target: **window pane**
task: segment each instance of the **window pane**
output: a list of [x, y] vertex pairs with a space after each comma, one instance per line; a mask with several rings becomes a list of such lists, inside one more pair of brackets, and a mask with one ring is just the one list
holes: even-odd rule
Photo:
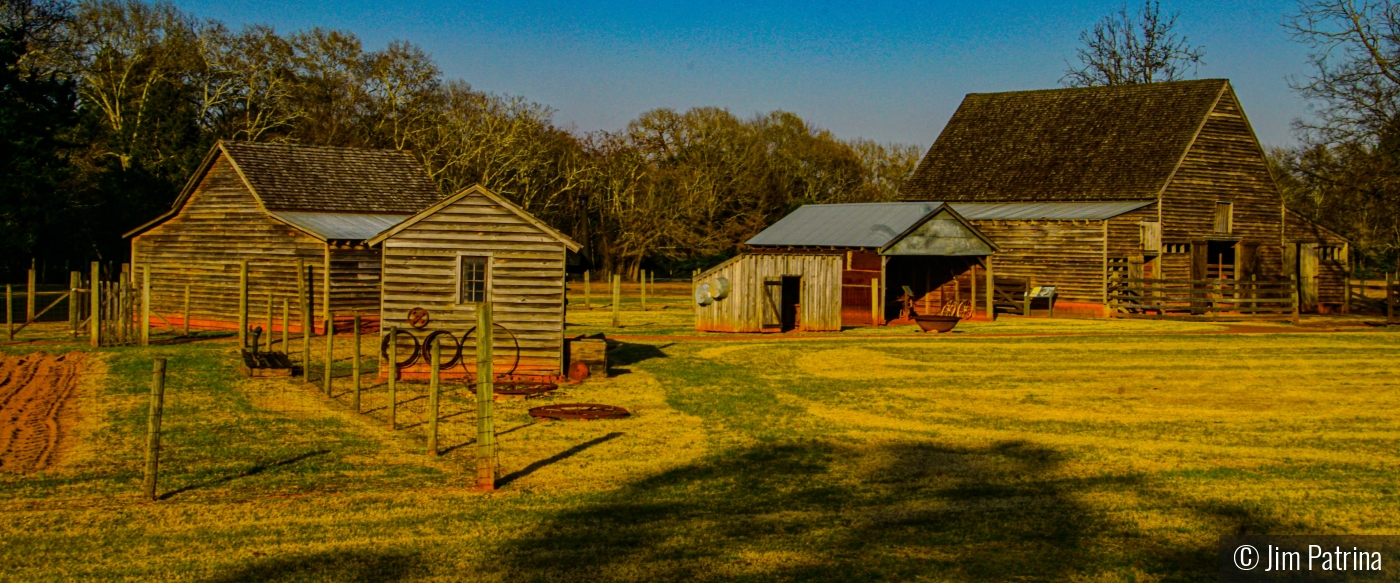
[[487, 258], [478, 257], [462, 257], [460, 268], [459, 299], [460, 303], [472, 303], [486, 301]]

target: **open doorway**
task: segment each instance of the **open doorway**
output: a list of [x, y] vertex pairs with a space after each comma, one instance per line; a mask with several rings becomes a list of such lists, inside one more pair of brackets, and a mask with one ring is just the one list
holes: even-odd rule
[[781, 298], [780, 302], [781, 324], [781, 330], [785, 332], [793, 330], [800, 326], [801, 276], [783, 276], [781, 280]]
[[1207, 268], [1206, 279], [1219, 280], [1238, 280], [1236, 266], [1236, 242], [1230, 241], [1209, 241], [1207, 247]]

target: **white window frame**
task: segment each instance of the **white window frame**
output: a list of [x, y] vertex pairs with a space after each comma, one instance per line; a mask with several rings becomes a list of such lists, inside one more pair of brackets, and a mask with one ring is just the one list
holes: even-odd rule
[[456, 305], [471, 305], [477, 303], [464, 301], [462, 290], [462, 258], [474, 258], [485, 259], [485, 283], [484, 290], [485, 300], [490, 301], [493, 294], [493, 279], [494, 255], [490, 252], [457, 252], [454, 257], [454, 296]]

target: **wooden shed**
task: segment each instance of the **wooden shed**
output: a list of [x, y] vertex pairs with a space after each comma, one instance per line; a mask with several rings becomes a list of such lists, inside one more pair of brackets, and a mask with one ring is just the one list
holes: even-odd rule
[[[248, 261], [252, 321], [262, 321], [269, 293], [279, 314], [282, 299], [290, 300], [292, 330], [299, 330], [298, 277], [311, 293], [312, 320], [318, 325], [333, 314], [344, 321], [357, 313], [378, 315], [380, 294], [380, 252], [366, 241], [438, 201], [442, 194], [409, 152], [224, 141], [215, 145], [167, 212], [125, 235], [131, 239], [131, 260], [135, 270], [151, 268], [153, 326], [182, 325], [185, 289], [191, 290], [191, 326], [204, 329], [236, 329], [239, 318], [239, 262]], [[296, 273], [297, 260], [303, 260], [307, 273]], [[280, 330], [280, 317], [274, 319], [275, 330]]]
[[[1288, 212], [1255, 135], [1230, 83], [1222, 78], [1168, 83], [968, 95], [900, 192], [901, 200], [958, 203], [1141, 203], [1140, 207], [1117, 216], [1090, 221], [970, 220], [1007, 250], [995, 260], [1004, 273], [1015, 273], [1064, 290], [1064, 300], [1106, 312], [1108, 276], [1120, 273], [1141, 277], [1192, 280], [1299, 279], [1301, 295], [1318, 297], [1313, 306], [1342, 304], [1341, 287], [1313, 282], [1340, 279], [1347, 266], [1344, 242], [1322, 245], [1308, 220]], [[1334, 272], [1317, 280], [1303, 271], [1313, 264]], [[1098, 268], [1087, 268], [1093, 256], [1101, 257]]]
[[[384, 329], [393, 326], [423, 339], [435, 331], [445, 331], [462, 340], [476, 325], [476, 303], [489, 299], [493, 304], [493, 317], [496, 324], [495, 369], [499, 374], [551, 376], [564, 372], [564, 324], [566, 313], [565, 265], [567, 252], [578, 250], [580, 245], [519, 207], [481, 186], [474, 186], [446, 198], [369, 240], [369, 244], [383, 250], [381, 322]], [[475, 348], [470, 340], [463, 342], [465, 366], [454, 368], [456, 375], [475, 369]], [[409, 319], [409, 312], [417, 308], [427, 311], [427, 325], [415, 326]], [[427, 367], [421, 363], [406, 370], [406, 375], [425, 374]]]
[[[997, 247], [953, 209], [940, 203], [862, 203], [827, 205], [805, 205], [746, 242], [746, 252], [695, 276], [694, 283], [712, 290], [729, 290], [709, 303], [696, 302], [697, 330], [739, 332], [839, 330], [842, 326], [880, 324], [899, 316], [899, 307], [892, 301], [908, 288], [921, 299], [925, 310], [936, 311], [949, 296], [943, 293], [979, 259], [993, 253]], [[872, 304], [872, 293], [879, 294], [879, 304]], [[940, 303], [929, 304], [935, 293]]]

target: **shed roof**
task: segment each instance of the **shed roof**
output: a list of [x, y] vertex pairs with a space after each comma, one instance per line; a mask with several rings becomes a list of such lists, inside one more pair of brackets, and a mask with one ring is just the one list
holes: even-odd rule
[[899, 194], [903, 200], [986, 201], [1146, 200], [1156, 198], [1182, 159], [1220, 96], [1230, 89], [1225, 79], [1202, 80], [1123, 86], [968, 94]]
[[396, 214], [327, 213], [287, 211], [268, 211], [272, 216], [282, 221], [325, 239], [348, 240], [366, 240], [408, 219], [410, 215]]

